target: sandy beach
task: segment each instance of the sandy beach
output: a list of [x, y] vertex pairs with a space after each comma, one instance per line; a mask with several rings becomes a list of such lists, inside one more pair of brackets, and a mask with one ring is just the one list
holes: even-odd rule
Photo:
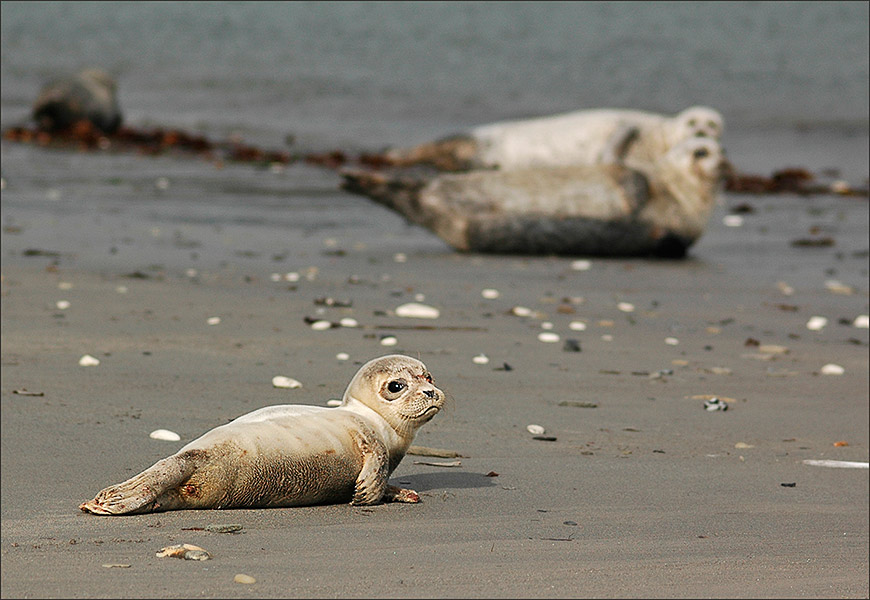
[[[296, 164], [281, 174], [181, 160], [51, 152], [4, 142], [4, 215], [2, 244], [2, 597], [868, 597], [868, 470], [809, 466], [804, 460], [868, 461], [868, 330], [854, 325], [868, 310], [867, 203], [863, 198], [727, 195], [687, 261], [666, 261], [463, 255], [392, 213], [339, 191], [334, 173]], [[422, 358], [451, 399], [448, 408], [420, 431], [416, 444], [459, 452], [460, 467], [422, 465], [444, 459], [408, 455], [392, 480], [422, 493], [420, 505], [330, 506], [267, 510], [189, 511], [111, 518], [82, 514], [76, 506], [107, 485], [125, 479], [215, 426], [261, 406], [283, 403], [322, 404], [339, 396], [361, 362], [394, 351]], [[175, 543], [194, 543], [214, 555], [207, 563], [155, 557], [157, 550]], [[440, 309], [435, 320], [396, 317], [395, 307], [416, 300]], [[300, 197], [295, 210], [269, 208], [269, 196]], [[312, 330], [313, 318], [337, 323], [348, 316], [359, 326]], [[276, 389], [270, 382], [278, 374], [299, 379], [302, 389]], [[740, 204], [752, 206], [739, 228], [723, 221]], [[179, 433], [179, 443], [150, 439], [148, 433], [161, 427]], [[77, 169], [103, 173], [102, 184], [67, 176]], [[704, 396], [724, 398], [728, 411], [705, 411]], [[223, 534], [202, 530], [214, 524], [240, 524], [241, 533]], [[535, 440], [525, 427], [540, 424], [555, 441]], [[793, 241], [831, 237], [828, 246], [794, 246]], [[806, 327], [814, 315], [828, 319], [819, 331]], [[251, 586], [233, 582], [236, 573], [255, 578]], [[100, 360], [97, 366], [78, 365], [86, 353]], [[822, 374], [827, 364], [842, 366], [842, 375]], [[833, 164], [855, 160], [848, 146]], [[541, 342], [541, 332], [556, 333], [560, 341]], [[387, 334], [397, 337], [395, 347], [380, 344]], [[838, 142], [815, 146], [818, 157]]]

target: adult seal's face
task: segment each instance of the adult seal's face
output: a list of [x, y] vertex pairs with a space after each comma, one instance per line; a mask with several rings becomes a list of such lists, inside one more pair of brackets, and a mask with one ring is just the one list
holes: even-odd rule
[[345, 405], [355, 402], [361, 403], [379, 414], [402, 436], [412, 435], [421, 426], [433, 418], [440, 410], [444, 403], [444, 393], [435, 386], [431, 375], [426, 367], [421, 361], [402, 355], [388, 355], [368, 362], [360, 369], [347, 388], [343, 401]]

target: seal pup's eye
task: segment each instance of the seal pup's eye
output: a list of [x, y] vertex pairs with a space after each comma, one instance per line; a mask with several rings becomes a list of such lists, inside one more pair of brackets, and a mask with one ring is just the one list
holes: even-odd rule
[[695, 150], [693, 154], [694, 158], [699, 159], [709, 156], [709, 150], [705, 148], [702, 148]]
[[388, 383], [387, 388], [388, 391], [393, 394], [397, 394], [406, 388], [406, 384], [404, 382], [397, 380], [393, 380]]

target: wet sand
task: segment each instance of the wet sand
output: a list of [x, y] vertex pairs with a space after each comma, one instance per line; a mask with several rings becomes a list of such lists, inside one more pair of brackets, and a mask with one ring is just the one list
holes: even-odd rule
[[[868, 308], [868, 206], [867, 199], [727, 196], [687, 261], [592, 260], [590, 270], [576, 270], [572, 258], [479, 256], [455, 254], [435, 236], [364, 200], [338, 191], [334, 174], [299, 165], [276, 173], [182, 161], [54, 153], [4, 143], [2, 270], [2, 597], [868, 597], [868, 470], [806, 466], [804, 459], [868, 461], [868, 331], [852, 325]], [[414, 464], [444, 460], [407, 455], [392, 479], [421, 493], [420, 505], [332, 506], [263, 510], [189, 511], [111, 518], [82, 514], [76, 507], [105, 486], [131, 476], [209, 429], [258, 407], [280, 403], [318, 404], [339, 397], [360, 363], [396, 351], [422, 358], [451, 399], [449, 408], [421, 430], [415, 444], [460, 452], [461, 467]], [[154, 557], [159, 548], [177, 543], [197, 544], [214, 555], [206, 563]], [[397, 318], [395, 307], [418, 299], [441, 310], [437, 320]], [[353, 317], [360, 327], [313, 331], [309, 320]], [[731, 207], [752, 204], [741, 228], [722, 224]], [[726, 412], [705, 412], [701, 394], [729, 399]], [[150, 440], [148, 433], [161, 427], [179, 433], [181, 442]], [[245, 527], [236, 535], [195, 529], [230, 522]], [[276, 374], [300, 379], [301, 389], [273, 389]], [[526, 425], [541, 424], [556, 441], [534, 440]], [[826, 237], [834, 246], [792, 246], [791, 241]], [[812, 315], [829, 319], [821, 332], [805, 327]], [[828, 362], [843, 366], [844, 375], [820, 374]], [[100, 359], [98, 367], [78, 366], [85, 353]], [[537, 340], [542, 330], [561, 336], [555, 344]], [[273, 281], [273, 274], [298, 273], [299, 281]], [[238, 572], [255, 577], [254, 585], [233, 583]], [[323, 306], [322, 298], [352, 303], [351, 307]], [[578, 340], [581, 352], [565, 351], [565, 339]], [[530, 317], [510, 314], [517, 305], [531, 309]], [[761, 352], [768, 345], [784, 346], [788, 353]], [[397, 346], [380, 345], [388, 333], [397, 336]], [[499, 289], [499, 298], [483, 298], [485, 288]], [[571, 321], [584, 321], [585, 331], [570, 329]]]

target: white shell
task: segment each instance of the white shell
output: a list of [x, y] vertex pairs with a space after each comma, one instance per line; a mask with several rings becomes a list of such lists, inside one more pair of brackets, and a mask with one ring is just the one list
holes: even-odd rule
[[115, 289], [116, 292], [120, 294], [126, 294], [128, 291], [128, 287], [123, 285], [118, 285]]
[[726, 215], [723, 219], [723, 224], [728, 227], [740, 227], [744, 224], [744, 220], [742, 216], [738, 215]]
[[321, 331], [325, 330], [330, 329], [332, 325], [330, 321], [326, 320], [318, 320], [311, 323], [311, 330]]
[[70, 282], [59, 282], [58, 284], [58, 288], [62, 290], [69, 290], [73, 288], [73, 284]]
[[841, 366], [833, 363], [830, 363], [825, 365], [821, 368], [820, 372], [825, 375], [842, 375], [845, 373], [845, 369]]
[[61, 310], [65, 310], [71, 306], [70, 302], [65, 300], [61, 300], [56, 303], [56, 307]]
[[359, 326], [358, 320], [348, 317], [340, 319], [339, 324], [343, 327], [352, 328]]
[[395, 310], [396, 316], [403, 317], [414, 318], [437, 319], [440, 315], [440, 311], [436, 308], [426, 305], [418, 303], [408, 303], [399, 306]]
[[500, 296], [500, 292], [498, 290], [490, 288], [482, 290], [481, 294], [483, 298], [490, 299], [496, 299]]
[[584, 259], [572, 261], [571, 266], [571, 270], [582, 271], [586, 271], [591, 269], [592, 263], [590, 260], [584, 260]]
[[88, 354], [81, 357], [78, 364], [85, 367], [90, 366], [96, 366], [100, 364], [100, 360]]
[[302, 383], [295, 379], [284, 376], [275, 376], [272, 380], [273, 387], [278, 388], [293, 389], [302, 387]]
[[549, 343], [559, 342], [560, 338], [558, 334], [550, 332], [543, 332], [537, 335], [539, 341]]
[[394, 336], [386, 336], [380, 340], [380, 344], [384, 346], [393, 346], [397, 345], [398, 341], [396, 337]]
[[866, 315], [860, 315], [853, 321], [853, 326], [856, 328], [861, 328], [865, 329], [870, 328], [870, 316]]
[[216, 325], [220, 323], [221, 321], [220, 317], [211, 317], [207, 319], [207, 324], [210, 325]]
[[327, 406], [334, 407], [340, 406], [342, 404], [342, 400], [338, 399], [330, 399], [326, 401]]
[[256, 582], [255, 578], [245, 574], [236, 574], [234, 577], [234, 582], [242, 584], [252, 584]]
[[149, 435], [150, 438], [158, 440], [173, 441], [180, 441], [180, 436], [176, 433], [169, 430], [163, 429], [159, 429], [152, 431]]
[[677, 338], [673, 337], [667, 337], [669, 338], [665, 338], [665, 343], [668, 345], [677, 345], [679, 344], [679, 340]]
[[477, 364], [481, 364], [481, 365], [489, 363], [489, 359], [486, 355], [481, 353], [482, 354], [477, 355], [472, 358], [473, 363]]
[[335, 355], [337, 360], [345, 361], [349, 359], [350, 355], [349, 354], [344, 352], [341, 352]]
[[542, 322], [540, 325], [542, 329], [547, 330], [551, 330], [554, 328], [554, 324], [552, 322], [546, 321], [548, 322]]
[[396, 253], [393, 258], [396, 263], [404, 263], [408, 260], [406, 254], [402, 253]]
[[807, 328], [814, 331], [818, 331], [824, 328], [828, 324], [828, 319], [822, 316], [812, 316], [809, 320], [806, 325]]
[[587, 326], [585, 322], [579, 321], [571, 321], [569, 324], [569, 329], [577, 331], [582, 331], [586, 330]]
[[526, 428], [528, 432], [534, 435], [543, 435], [546, 431], [544, 427], [536, 424], [529, 424]]
[[511, 309], [511, 313], [516, 316], [524, 317], [532, 315], [532, 310], [526, 307], [520, 306], [516, 306]]
[[617, 307], [620, 311], [625, 312], [632, 312], [635, 310], [635, 306], [633, 304], [626, 302], [621, 302], [617, 304]]
[[793, 295], [795, 291], [790, 285], [783, 281], [777, 282], [777, 286], [781, 293], [787, 296]]

